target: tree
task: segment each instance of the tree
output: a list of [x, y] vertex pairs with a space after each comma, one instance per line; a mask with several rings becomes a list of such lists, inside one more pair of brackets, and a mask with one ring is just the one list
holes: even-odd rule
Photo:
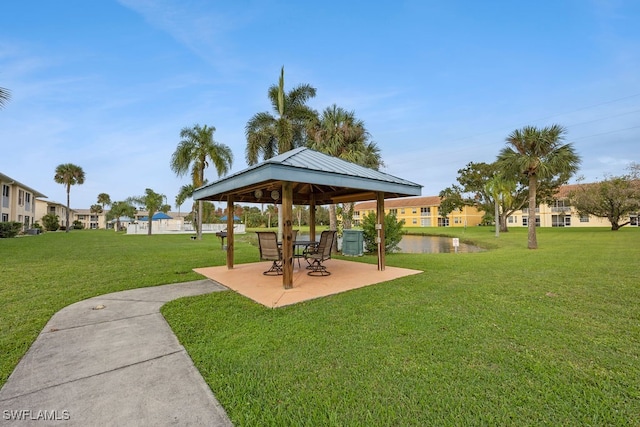
[[282, 67], [278, 85], [272, 85], [268, 91], [268, 96], [276, 116], [268, 112], [261, 112], [254, 115], [248, 122], [245, 128], [247, 144], [245, 152], [247, 164], [254, 165], [261, 160], [266, 160], [277, 155], [298, 147], [305, 146], [307, 141], [307, 129], [309, 124], [317, 115], [315, 111], [306, 105], [306, 101], [316, 96], [316, 89], [307, 84], [301, 84], [286, 93], [284, 89], [284, 67]]
[[55, 182], [64, 185], [66, 189], [67, 199], [66, 219], [65, 226], [65, 233], [70, 231], [69, 223], [70, 207], [70, 189], [72, 185], [80, 185], [84, 183], [85, 177], [85, 173], [81, 167], [70, 163], [61, 164], [56, 167], [54, 178]]
[[[363, 121], [356, 118], [354, 112], [346, 110], [334, 104], [322, 111], [322, 115], [311, 123], [308, 130], [309, 138], [309, 147], [317, 151], [354, 163], [377, 170], [382, 164], [379, 148], [374, 142], [369, 141], [370, 136], [366, 129]], [[343, 229], [351, 229], [354, 203], [344, 203], [342, 209]], [[338, 230], [336, 205], [329, 205], [330, 230]], [[337, 251], [337, 244], [333, 249]]]
[[[384, 226], [385, 242], [384, 240], [385, 253], [389, 253], [398, 250], [398, 245], [402, 238], [403, 233], [402, 229], [405, 223], [405, 220], [398, 221], [395, 215], [391, 213], [384, 215]], [[376, 226], [377, 220], [375, 212], [371, 212], [363, 218], [362, 228], [363, 226], [363, 238], [365, 245], [365, 250], [368, 252], [377, 252], [377, 231]]]
[[11, 93], [10, 90], [2, 87], [0, 87], [0, 109], [5, 107], [5, 103], [9, 101], [11, 97]]
[[[95, 204], [90, 206], [90, 213], [98, 215], [104, 212], [104, 211], [103, 207], [99, 204]], [[105, 218], [105, 229], [106, 227], [106, 216]]]
[[[197, 124], [190, 128], [186, 127], [181, 130], [180, 135], [181, 140], [172, 156], [170, 165], [172, 170], [180, 177], [185, 175], [190, 169], [194, 190], [205, 184], [204, 172], [211, 162], [216, 169], [218, 176], [226, 175], [232, 166], [233, 158], [231, 149], [226, 145], [215, 141], [213, 135], [216, 129], [212, 126], [210, 127], [206, 125], [202, 126]], [[197, 228], [197, 238], [202, 239], [202, 201], [199, 201]]]
[[148, 235], [152, 235], [152, 217], [158, 211], [166, 213], [170, 210], [170, 205], [163, 203], [167, 196], [155, 192], [151, 189], [147, 188], [144, 195], [130, 197], [126, 200], [131, 204], [135, 203], [143, 206], [148, 213]]
[[[317, 115], [315, 111], [306, 105], [306, 101], [316, 96], [316, 89], [308, 84], [302, 84], [297, 86], [289, 92], [285, 92], [284, 85], [284, 66], [282, 66], [278, 85], [272, 85], [268, 91], [268, 96], [276, 116], [268, 112], [257, 113], [248, 122], [245, 128], [247, 144], [245, 151], [246, 160], [249, 165], [253, 165], [259, 162], [261, 158], [265, 160], [298, 147], [305, 146], [307, 142], [307, 130], [311, 121], [315, 119]], [[282, 238], [282, 210], [279, 210], [278, 237]]]
[[[582, 217], [590, 215], [608, 219], [611, 224], [611, 230], [616, 231], [630, 223], [629, 214], [640, 211], [640, 179], [634, 172], [620, 176], [614, 176], [608, 177], [602, 182], [587, 184], [579, 184], [577, 189], [569, 193], [571, 203]], [[627, 218], [627, 221], [621, 223], [622, 218]]]
[[125, 217], [134, 218], [136, 214], [137, 210], [130, 202], [126, 201], [117, 201], [111, 203], [111, 207], [109, 211], [106, 216], [106, 220], [116, 220], [116, 227], [114, 228], [115, 232], [120, 231], [120, 218]]
[[[110, 206], [111, 204], [111, 200], [109, 194], [105, 193], [100, 193], [97, 197], [97, 203], [101, 205], [102, 207], [102, 212], [106, 211], [105, 210], [105, 206]], [[107, 228], [106, 217], [105, 215], [105, 229]]]
[[514, 131], [506, 138], [507, 147], [503, 148], [498, 156], [498, 166], [507, 176], [522, 174], [528, 179], [529, 202], [528, 245], [528, 249], [537, 249], [536, 222], [535, 212], [536, 208], [537, 186], [539, 179], [558, 178], [566, 183], [571, 176], [577, 171], [580, 163], [580, 157], [575, 153], [572, 143], [562, 144], [566, 133], [566, 129], [558, 124], [540, 129], [532, 126], [528, 126]]

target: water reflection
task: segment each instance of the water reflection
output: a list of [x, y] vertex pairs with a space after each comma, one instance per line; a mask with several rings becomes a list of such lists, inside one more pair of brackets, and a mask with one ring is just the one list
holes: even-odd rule
[[[404, 253], [451, 253], [455, 252], [455, 248], [453, 245], [453, 239], [449, 237], [431, 236], [424, 236], [404, 235], [399, 245], [400, 251]], [[485, 250], [476, 246], [459, 242], [458, 253], [469, 253], [480, 252]]]
[[[405, 235], [399, 244], [400, 252], [405, 253], [455, 253], [452, 238], [448, 237], [434, 236], [425, 236]], [[472, 253], [485, 251], [482, 248], [460, 242], [458, 249], [458, 253]], [[309, 240], [309, 235], [300, 233], [296, 240], [301, 241], [305, 241]], [[338, 247], [341, 248], [342, 239], [338, 237]]]

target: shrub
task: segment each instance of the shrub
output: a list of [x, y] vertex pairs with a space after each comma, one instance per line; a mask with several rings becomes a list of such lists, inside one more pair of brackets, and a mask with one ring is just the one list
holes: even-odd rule
[[84, 224], [80, 221], [79, 220], [75, 220], [74, 222], [73, 220], [72, 229], [74, 229], [79, 230], [84, 228]]
[[0, 238], [11, 238], [17, 236], [22, 229], [23, 223], [17, 222], [10, 221], [12, 222], [0, 222]]
[[59, 220], [59, 216], [55, 214], [48, 214], [42, 217], [42, 219], [43, 225], [46, 231], [55, 231], [59, 229], [60, 227]]
[[[402, 229], [405, 223], [405, 220], [397, 221], [395, 214], [385, 214], [384, 220], [385, 234], [385, 252], [390, 253], [398, 250], [398, 245], [402, 238], [403, 233]], [[370, 252], [377, 252], [377, 242], [376, 244], [377, 230], [375, 229], [376, 219], [376, 213], [370, 212], [363, 220], [363, 238], [365, 245], [365, 251]]]

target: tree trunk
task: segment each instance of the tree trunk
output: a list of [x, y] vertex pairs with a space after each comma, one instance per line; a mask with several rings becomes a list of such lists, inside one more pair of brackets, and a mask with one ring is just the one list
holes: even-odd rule
[[495, 237], [499, 237], [500, 231], [500, 225], [501, 221], [499, 205], [498, 199], [497, 196], [494, 202], [494, 211], [495, 231]]
[[[330, 219], [329, 229], [333, 231], [337, 231], [337, 217], [336, 206], [335, 204], [331, 204], [330, 206], [329, 204], [329, 221]], [[336, 241], [332, 248], [332, 253], [338, 253], [338, 246], [337, 241]]]
[[197, 216], [198, 214], [197, 227], [197, 238], [198, 240], [202, 240], [202, 231], [203, 211], [203, 200], [199, 200], [198, 203], [198, 211]]
[[148, 231], [147, 233], [149, 236], [152, 235], [152, 221], [151, 212], [149, 212], [148, 223]]
[[67, 233], [70, 231], [69, 228], [69, 224], [70, 204], [70, 188], [68, 184], [67, 186], [67, 200], [66, 219], [66, 224], [65, 233]]
[[507, 216], [508, 217], [506, 212], [503, 212], [500, 216], [500, 231], [503, 232], [508, 232], [507, 220]]
[[537, 181], [537, 177], [533, 174], [529, 176], [529, 207], [528, 230], [528, 249], [536, 249], [538, 248], [536, 232], [536, 201]]

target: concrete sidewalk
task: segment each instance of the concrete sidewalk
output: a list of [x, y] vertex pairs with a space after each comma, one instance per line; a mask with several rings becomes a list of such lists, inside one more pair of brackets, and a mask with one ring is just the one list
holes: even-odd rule
[[148, 426], [187, 425], [232, 426], [231, 422], [159, 311], [166, 302], [185, 296], [199, 295], [228, 289], [209, 280], [191, 282], [136, 289], [99, 296], [70, 305], [54, 315], [23, 358], [0, 391], [0, 425], [39, 426], [55, 425], [74, 426]]

